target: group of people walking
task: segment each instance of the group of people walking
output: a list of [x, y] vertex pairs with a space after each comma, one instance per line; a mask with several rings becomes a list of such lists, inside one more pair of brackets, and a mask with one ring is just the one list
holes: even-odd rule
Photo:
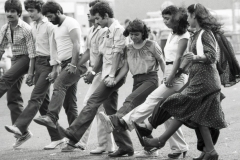
[[[61, 6], [56, 1], [24, 0], [24, 6], [33, 22], [30, 26], [19, 18], [22, 13], [22, 6], [20, 0], [7, 0], [4, 7], [9, 23], [4, 25], [1, 30], [0, 41], [0, 55], [4, 54], [4, 47], [11, 44], [12, 48], [12, 66], [0, 79], [0, 97], [7, 93], [8, 106], [11, 113], [12, 125], [5, 125], [6, 130], [13, 134], [16, 139], [13, 147], [17, 148], [32, 137], [29, 126], [32, 121], [47, 127], [52, 142], [43, 148], [47, 150], [53, 149], [62, 144], [66, 145], [61, 152], [70, 152], [77, 148], [82, 150], [86, 149], [92, 122], [96, 116], [97, 122], [98, 147], [89, 153], [96, 154], [101, 154], [106, 151], [110, 157], [120, 157], [126, 155], [130, 156], [134, 155], [134, 150], [129, 131], [135, 129], [143, 148], [141, 152], [135, 152], [136, 157], [156, 157], [160, 148], [164, 147], [165, 143], [169, 140], [171, 152], [168, 157], [176, 159], [182, 156], [185, 157], [189, 149], [180, 126], [183, 124], [195, 130], [198, 140], [198, 149], [203, 153], [194, 160], [217, 160], [219, 156], [214, 147], [220, 134], [219, 130], [227, 126], [221, 106], [221, 101], [224, 97], [221, 91], [221, 82], [217, 66], [219, 46], [214, 34], [221, 31], [221, 26], [217, 21], [203, 5], [199, 4], [190, 5], [187, 9], [171, 5], [162, 10], [162, 15], [165, 25], [172, 31], [169, 35], [166, 43], [162, 50], [157, 42], [148, 39], [148, 28], [142, 20], [137, 19], [130, 21], [125, 28], [114, 18], [114, 12], [108, 2], [96, 0], [89, 3], [89, 21], [93, 24], [87, 35], [84, 52], [80, 43], [81, 32], [79, 23], [74, 19], [65, 15]], [[124, 83], [129, 70], [133, 77], [133, 84], [132, 93], [127, 96], [122, 106], [118, 109], [118, 90]], [[77, 85], [81, 76], [90, 87], [83, 101], [83, 108], [79, 115], [77, 104]], [[21, 84], [26, 73], [26, 83], [30, 86], [34, 85], [33, 91], [26, 107], [23, 107], [23, 100], [21, 94]], [[68, 119], [69, 126], [66, 130], [58, 123], [59, 115], [63, 105]], [[164, 123], [167, 130], [159, 137], [155, 138], [151, 136], [152, 130]], [[158, 78], [158, 70], [163, 71], [163, 79], [161, 83]], [[53, 82], [53, 92], [50, 100], [50, 86]], [[39, 110], [41, 116], [34, 119]], [[66, 144], [64, 137], [70, 139]], [[89, 60], [89, 69], [85, 66]], [[195, 32], [188, 32], [189, 27]], [[114, 140], [118, 148], [115, 149]], [[130, 41], [125, 37], [130, 37]]]

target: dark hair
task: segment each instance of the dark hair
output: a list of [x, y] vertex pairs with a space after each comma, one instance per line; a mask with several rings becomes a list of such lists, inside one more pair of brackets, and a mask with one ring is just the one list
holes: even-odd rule
[[25, 10], [28, 10], [29, 8], [33, 8], [38, 10], [38, 12], [41, 12], [42, 7], [44, 3], [43, 0], [25, 0], [24, 3]]
[[96, 3], [101, 2], [100, 0], [95, 0], [89, 3], [89, 7], [93, 7]]
[[174, 33], [178, 35], [181, 35], [185, 33], [186, 32], [189, 25], [187, 19], [187, 13], [186, 9], [185, 9], [181, 7], [179, 7], [179, 8], [173, 5], [171, 5], [167, 7], [162, 11], [162, 15], [170, 15], [172, 16], [172, 20], [175, 25], [176, 23], [176, 25], [173, 29], [172, 27], [173, 33]]
[[56, 14], [58, 12], [56, 11], [60, 11], [61, 14], [63, 14], [63, 10], [60, 4], [54, 1], [47, 1], [42, 7], [42, 14], [45, 15], [49, 12], [50, 13]]
[[123, 33], [123, 34], [125, 37], [129, 36], [130, 32], [141, 32], [142, 34], [142, 38], [143, 40], [147, 39], [149, 34], [148, 33], [148, 28], [145, 23], [142, 20], [136, 19], [135, 20], [131, 22], [130, 20], [129, 24]]
[[202, 5], [198, 3], [197, 4], [193, 4], [188, 7], [187, 9], [190, 14], [191, 14], [195, 13], [195, 17], [200, 27], [205, 30], [210, 30], [215, 33], [220, 32], [224, 32], [220, 29], [222, 28], [222, 24], [220, 24], [214, 16]]
[[5, 11], [6, 12], [12, 9], [16, 10], [19, 16], [20, 17], [22, 13], [22, 5], [20, 1], [18, 0], [7, 0], [5, 3], [4, 7]]
[[110, 18], [114, 18], [114, 15], [113, 10], [110, 6], [108, 2], [99, 2], [95, 4], [90, 11], [91, 14], [94, 15], [98, 13], [99, 13], [99, 14], [103, 19], [106, 13], [107, 13], [109, 17]]

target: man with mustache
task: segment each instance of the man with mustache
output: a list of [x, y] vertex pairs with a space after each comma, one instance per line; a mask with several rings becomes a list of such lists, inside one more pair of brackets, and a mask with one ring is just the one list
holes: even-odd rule
[[[19, 115], [22, 113], [23, 107], [23, 101], [20, 90], [21, 88], [23, 77], [28, 72], [28, 78], [33, 76], [33, 71], [31, 66], [29, 69], [29, 63], [31, 60], [30, 67], [36, 55], [35, 51], [35, 47], [32, 33], [31, 28], [28, 24], [21, 20], [20, 17], [22, 13], [22, 6], [20, 0], [7, 0], [4, 6], [5, 12], [8, 20], [8, 24], [3, 25], [1, 29], [0, 36], [0, 59], [4, 52], [4, 48], [10, 43], [12, 47], [12, 55], [13, 53], [12, 61], [12, 65], [10, 69], [6, 72], [4, 74], [0, 79], [0, 98], [7, 92], [7, 99], [8, 103], [7, 104], [10, 110], [11, 116], [12, 124], [14, 124]], [[32, 135], [31, 131], [26, 130], [22, 135], [15, 134], [16, 142], [13, 147], [17, 146], [20, 141], [20, 144], [22, 140], [28, 140]]]

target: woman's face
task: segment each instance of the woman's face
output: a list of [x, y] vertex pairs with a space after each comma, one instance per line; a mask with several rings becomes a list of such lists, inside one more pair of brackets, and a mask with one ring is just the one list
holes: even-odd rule
[[173, 16], [168, 14], [164, 14], [163, 16], [162, 14], [163, 20], [163, 21], [168, 28], [173, 29], [173, 28], [175, 24], [173, 22]]
[[143, 35], [142, 32], [130, 32], [130, 35], [129, 33], [131, 40], [135, 43], [133, 44], [142, 43], [143, 42], [143, 38], [142, 40]]
[[195, 14], [190, 14], [188, 11], [187, 16], [188, 14], [188, 19], [187, 20], [191, 28], [195, 28], [196, 27]]

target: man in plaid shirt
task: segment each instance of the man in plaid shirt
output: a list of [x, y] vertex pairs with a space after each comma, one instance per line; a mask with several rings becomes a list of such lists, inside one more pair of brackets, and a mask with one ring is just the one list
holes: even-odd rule
[[[4, 47], [10, 43], [12, 46], [12, 55], [13, 53], [12, 62], [12, 66], [0, 79], [0, 98], [7, 92], [7, 99], [8, 103], [7, 104], [10, 110], [12, 123], [13, 124], [22, 112], [23, 108], [23, 101], [20, 90], [23, 79], [24, 74], [28, 73], [28, 80], [33, 74], [33, 70], [29, 70], [29, 64], [31, 65], [30, 61], [34, 60], [35, 54], [35, 49], [33, 37], [30, 26], [19, 18], [22, 13], [22, 6], [20, 0], [7, 0], [4, 7], [7, 18], [9, 23], [4, 25], [1, 29], [0, 36], [0, 59], [4, 52]], [[30, 138], [32, 135], [30, 131], [26, 131], [22, 136], [16, 135], [17, 140], [23, 137]]]

